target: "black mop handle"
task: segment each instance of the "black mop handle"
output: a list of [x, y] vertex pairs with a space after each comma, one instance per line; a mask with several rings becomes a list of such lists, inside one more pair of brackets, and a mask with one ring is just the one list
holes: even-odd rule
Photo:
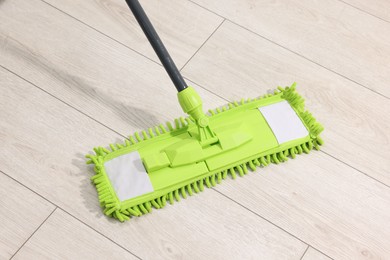
[[126, 0], [128, 5], [142, 29], [149, 41], [159, 58], [175, 86], [178, 91], [179, 92], [187, 88], [187, 85], [184, 80], [171, 57], [147, 16], [143, 9], [138, 0]]

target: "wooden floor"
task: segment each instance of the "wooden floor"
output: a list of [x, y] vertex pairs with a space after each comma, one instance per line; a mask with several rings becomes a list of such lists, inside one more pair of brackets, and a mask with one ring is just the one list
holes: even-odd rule
[[98, 203], [96, 191], [89, 179], [94, 171], [85, 165], [84, 155], [94, 147], [121, 140], [131, 133], [182, 115], [174, 88], [124, 1], [104, 0], [0, 0], [0, 259], [298, 259], [390, 259], [390, 2], [386, 0], [325, 0], [319, 1], [299, 0], [143, 0], [142, 3], [187, 81], [199, 91], [207, 108], [217, 107], [231, 100], [258, 96], [279, 85], [286, 86], [296, 81], [309, 109], [325, 127], [323, 138], [326, 142], [321, 151], [298, 157], [283, 164], [259, 169], [245, 177], [226, 181], [216, 187], [176, 204], [124, 223], [104, 217]]

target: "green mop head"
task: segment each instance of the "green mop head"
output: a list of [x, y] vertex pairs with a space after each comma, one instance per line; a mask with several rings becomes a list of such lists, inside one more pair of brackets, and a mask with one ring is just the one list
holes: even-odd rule
[[314, 148], [318, 150], [323, 142], [319, 135], [324, 129], [304, 107], [304, 99], [296, 92], [294, 83], [291, 87], [279, 88], [273, 93], [257, 98], [233, 102], [221, 108], [210, 110], [207, 116], [203, 114], [201, 99], [191, 87], [179, 92], [179, 101], [184, 111], [191, 115], [187, 118], [175, 119], [173, 125], [169, 123], [153, 127], [129, 137], [121, 144], [111, 144], [109, 148], [100, 147], [94, 148], [95, 154], [86, 155], [89, 164], [94, 164], [95, 175], [91, 178], [97, 189], [100, 203], [106, 215], [125, 221], [134, 216], [141, 216], [151, 212], [153, 207], [157, 209], [163, 208], [168, 202], [172, 204], [176, 201], [204, 190], [204, 186], [211, 187], [219, 183], [229, 175], [233, 178], [246, 175], [249, 169], [254, 171], [256, 166], [263, 167], [273, 163], [277, 164], [285, 161], [289, 158], [295, 158], [297, 154], [308, 153]]

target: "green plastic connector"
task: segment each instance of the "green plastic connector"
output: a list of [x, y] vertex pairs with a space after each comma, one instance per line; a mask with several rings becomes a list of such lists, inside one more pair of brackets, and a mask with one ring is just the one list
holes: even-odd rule
[[206, 116], [203, 111], [202, 107], [203, 103], [200, 97], [196, 91], [191, 87], [189, 87], [184, 90], [180, 92], [178, 92], [178, 99], [181, 106], [184, 112], [188, 114], [198, 121], [201, 117], [202, 118]]
[[203, 111], [203, 103], [200, 97], [196, 91], [191, 87], [187, 87], [186, 89], [178, 93], [178, 99], [181, 106], [184, 112], [191, 116], [195, 121], [198, 127], [199, 133], [198, 139], [203, 147], [205, 146], [216, 143], [218, 142], [218, 138], [212, 130], [209, 125], [209, 120]]

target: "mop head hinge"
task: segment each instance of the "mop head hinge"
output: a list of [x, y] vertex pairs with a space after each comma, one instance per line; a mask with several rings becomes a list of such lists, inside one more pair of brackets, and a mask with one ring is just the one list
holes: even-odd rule
[[194, 120], [198, 128], [198, 140], [202, 147], [217, 143], [218, 141], [218, 137], [210, 127], [208, 118], [203, 111], [202, 105], [203, 105], [202, 101], [200, 97], [196, 91], [191, 87], [187, 87], [186, 89], [178, 93], [179, 102], [184, 112], [191, 116]]

